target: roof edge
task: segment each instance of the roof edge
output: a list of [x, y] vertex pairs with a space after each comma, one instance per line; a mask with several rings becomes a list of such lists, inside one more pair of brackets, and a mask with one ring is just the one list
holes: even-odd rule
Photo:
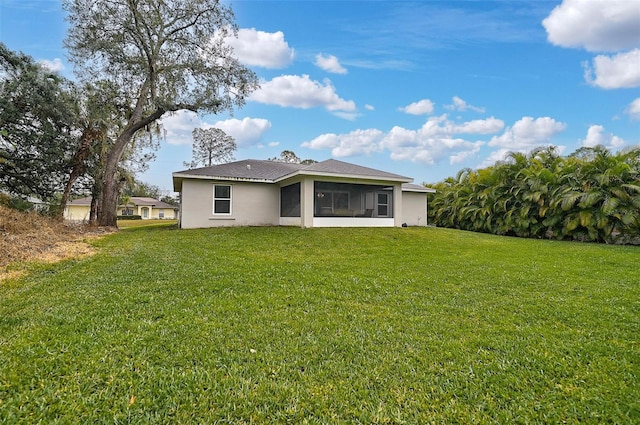
[[249, 178], [231, 177], [215, 176], [201, 175], [185, 174], [182, 172], [175, 172], [171, 174], [173, 178], [184, 178], [204, 180], [209, 180], [232, 181], [252, 182], [263, 183], [276, 183], [276, 180], [262, 179]]
[[410, 183], [415, 179], [403, 176], [393, 177], [387, 177], [352, 174], [345, 174], [302, 169], [298, 170], [274, 180], [275, 183], [297, 176], [316, 176], [349, 179], [374, 181]]
[[402, 188], [402, 191], [405, 192], [425, 193], [436, 193], [436, 190], [431, 188], [418, 189], [412, 188]]

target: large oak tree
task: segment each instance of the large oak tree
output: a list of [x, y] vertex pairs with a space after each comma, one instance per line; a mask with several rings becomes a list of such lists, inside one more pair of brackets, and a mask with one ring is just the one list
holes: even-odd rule
[[243, 105], [247, 97], [258, 85], [256, 75], [237, 60], [231, 48], [224, 40], [237, 30], [232, 9], [216, 0], [66, 0], [62, 3], [69, 14], [70, 29], [65, 42], [79, 79], [86, 82], [103, 80], [118, 86], [126, 109], [126, 123], [105, 155], [102, 178], [103, 184], [100, 201], [98, 224], [108, 226], [115, 225], [119, 185], [118, 164], [137, 132], [147, 128], [166, 113], [185, 110], [203, 113], [216, 113]]

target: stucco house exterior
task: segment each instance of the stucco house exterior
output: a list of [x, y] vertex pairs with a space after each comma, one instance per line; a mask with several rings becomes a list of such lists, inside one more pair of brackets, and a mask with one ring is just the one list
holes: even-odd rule
[[174, 190], [181, 194], [180, 216], [180, 228], [199, 228], [229, 226], [275, 226], [279, 225], [307, 227], [379, 227], [422, 226], [427, 225], [427, 194], [435, 190], [412, 184], [412, 178], [336, 160], [331, 159], [308, 165], [258, 160], [245, 160], [207, 167], [176, 172], [172, 173]]
[[[150, 197], [131, 197], [128, 205], [119, 205], [117, 209], [117, 215], [138, 215], [145, 219], [178, 219], [178, 209], [177, 207]], [[90, 214], [91, 197], [84, 197], [68, 202], [64, 212], [64, 219], [71, 221], [88, 221]]]

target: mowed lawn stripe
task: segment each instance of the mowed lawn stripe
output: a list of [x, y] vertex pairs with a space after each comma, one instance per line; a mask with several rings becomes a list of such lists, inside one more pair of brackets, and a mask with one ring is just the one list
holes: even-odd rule
[[434, 228], [350, 229], [251, 228], [178, 230], [164, 225], [125, 230], [94, 242], [100, 253], [91, 258], [33, 267], [26, 278], [0, 283], [0, 421], [9, 423], [58, 422], [126, 423], [507, 423], [632, 423], [640, 419], [640, 348], [637, 335], [640, 328], [640, 248], [516, 239]]

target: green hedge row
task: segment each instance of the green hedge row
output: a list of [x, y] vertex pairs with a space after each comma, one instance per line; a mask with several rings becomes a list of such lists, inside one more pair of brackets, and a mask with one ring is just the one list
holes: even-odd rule
[[139, 215], [120, 215], [116, 217], [119, 220], [141, 220], [143, 216]]
[[508, 159], [485, 169], [473, 170], [469, 169], [461, 170], [455, 178], [451, 178], [432, 186], [437, 192], [431, 196], [429, 208], [430, 222], [438, 226], [521, 237], [567, 239], [593, 242], [638, 243], [640, 239], [640, 148], [633, 147], [613, 153], [604, 147], [599, 146], [592, 148], [581, 148], [567, 157], [559, 156], [553, 147], [539, 148], [528, 154], [511, 153]]

